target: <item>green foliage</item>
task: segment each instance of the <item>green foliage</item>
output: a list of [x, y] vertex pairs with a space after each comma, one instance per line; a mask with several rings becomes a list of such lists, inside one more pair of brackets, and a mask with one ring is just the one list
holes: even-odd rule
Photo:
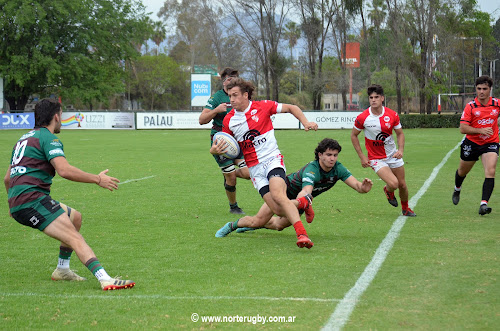
[[0, 72], [5, 80], [5, 96], [12, 109], [24, 109], [24, 103], [31, 94], [38, 93], [42, 95], [55, 92], [70, 99], [78, 97], [90, 103], [94, 100], [102, 100], [124, 88], [119, 81], [122, 77], [119, 73], [121, 61], [137, 55], [134, 44], [147, 39], [151, 31], [150, 20], [145, 16], [143, 4], [136, 0], [109, 0], [35, 1], [11, 0], [0, 2]]
[[300, 92], [302, 93], [297, 93], [290, 95], [280, 94], [279, 101], [279, 102], [283, 103], [292, 104], [299, 106], [302, 110], [312, 110], [313, 106], [310, 94], [307, 92]]
[[134, 94], [142, 99], [143, 104], [143, 108], [151, 110], [157, 109], [164, 110], [188, 108], [189, 96], [188, 73], [183, 72], [174, 59], [164, 54], [160, 54], [157, 56], [144, 55], [132, 63], [133, 68], [130, 79], [131, 87]]
[[403, 128], [458, 128], [460, 125], [460, 120], [461, 114], [445, 115], [413, 114], [399, 114], [400, 118]]

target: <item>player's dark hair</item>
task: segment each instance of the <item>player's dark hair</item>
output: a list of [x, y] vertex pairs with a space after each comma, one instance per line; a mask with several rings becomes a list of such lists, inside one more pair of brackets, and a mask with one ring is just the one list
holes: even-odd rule
[[488, 76], [486, 75], [482, 75], [484, 76], [481, 76], [476, 79], [475, 86], [482, 84], [486, 84], [491, 88], [493, 84], [493, 80]]
[[221, 80], [224, 81], [227, 76], [232, 76], [239, 77], [239, 73], [238, 70], [234, 69], [230, 67], [226, 67], [220, 72]]
[[248, 93], [248, 99], [251, 100], [253, 92], [255, 89], [254, 85], [249, 81], [246, 81], [241, 78], [235, 78], [237, 79], [232, 79], [228, 85], [226, 87], [228, 91], [233, 88], [237, 86], [240, 88], [242, 94], [246, 92]]
[[369, 96], [373, 93], [377, 93], [379, 95], [384, 96], [384, 91], [382, 86], [381, 85], [373, 84], [367, 88], [368, 97]]
[[35, 109], [35, 127], [45, 127], [49, 125], [53, 118], [55, 114], [61, 110], [61, 104], [55, 100], [46, 98], [48, 99], [43, 99], [36, 104]]
[[341, 148], [340, 144], [336, 140], [329, 138], [324, 138], [318, 145], [315, 150], [315, 160], [319, 160], [318, 154], [326, 152], [328, 149], [333, 150], [338, 150], [339, 154], [341, 152]]

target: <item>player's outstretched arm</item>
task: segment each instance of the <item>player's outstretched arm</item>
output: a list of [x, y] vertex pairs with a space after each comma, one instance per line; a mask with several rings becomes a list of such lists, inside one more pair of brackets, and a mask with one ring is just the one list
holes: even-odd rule
[[361, 182], [357, 180], [354, 176], [351, 176], [345, 180], [345, 184], [346, 184], [355, 190], [360, 193], [367, 193], [371, 190], [373, 183], [370, 179], [366, 178]]
[[50, 161], [59, 175], [64, 178], [73, 181], [87, 183], [94, 183], [98, 185], [111, 191], [118, 189], [117, 183], [119, 183], [118, 179], [107, 175], [108, 169], [101, 172], [97, 175], [86, 172], [80, 169], [69, 164], [65, 157], [61, 156], [54, 158]]
[[317, 123], [313, 122], [309, 122], [306, 117], [302, 111], [298, 106], [289, 104], [282, 104], [282, 112], [285, 113], [290, 113], [299, 120], [302, 125], [304, 126], [304, 130], [306, 131], [313, 130], [317, 131], [318, 127]]

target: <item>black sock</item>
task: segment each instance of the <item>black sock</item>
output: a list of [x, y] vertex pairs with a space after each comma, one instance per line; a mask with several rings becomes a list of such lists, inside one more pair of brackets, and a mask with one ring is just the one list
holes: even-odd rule
[[230, 204], [230, 208], [233, 209], [238, 207], [238, 205], [236, 201], [234, 204]]
[[494, 183], [495, 179], [493, 178], [485, 178], [483, 185], [482, 192], [482, 200], [487, 201], [489, 201], [490, 196], [491, 197], [494, 187]]
[[455, 187], [457, 188], [461, 188], [463, 182], [466, 176], [463, 177], [459, 176], [458, 171], [457, 169], [455, 176]]

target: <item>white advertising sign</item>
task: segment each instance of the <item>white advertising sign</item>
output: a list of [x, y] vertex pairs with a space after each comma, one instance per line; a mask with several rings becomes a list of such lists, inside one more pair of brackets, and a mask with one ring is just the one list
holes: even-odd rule
[[62, 125], [63, 129], [135, 129], [135, 114], [132, 112], [76, 112], [63, 112], [62, 117]]
[[356, 118], [361, 112], [304, 112], [308, 120], [317, 123], [319, 129], [352, 129]]
[[206, 104], [211, 95], [211, 74], [191, 74], [191, 107], [199, 106], [204, 107]]
[[273, 116], [272, 114], [271, 119], [273, 123], [273, 127], [276, 129], [299, 129], [299, 125], [300, 123], [292, 114], [288, 113], [279, 113], [274, 115]]
[[210, 129], [212, 126], [211, 122], [207, 124], [201, 125], [199, 123], [200, 112], [165, 112], [161, 113], [145, 112], [147, 113], [137, 112], [137, 129]]

